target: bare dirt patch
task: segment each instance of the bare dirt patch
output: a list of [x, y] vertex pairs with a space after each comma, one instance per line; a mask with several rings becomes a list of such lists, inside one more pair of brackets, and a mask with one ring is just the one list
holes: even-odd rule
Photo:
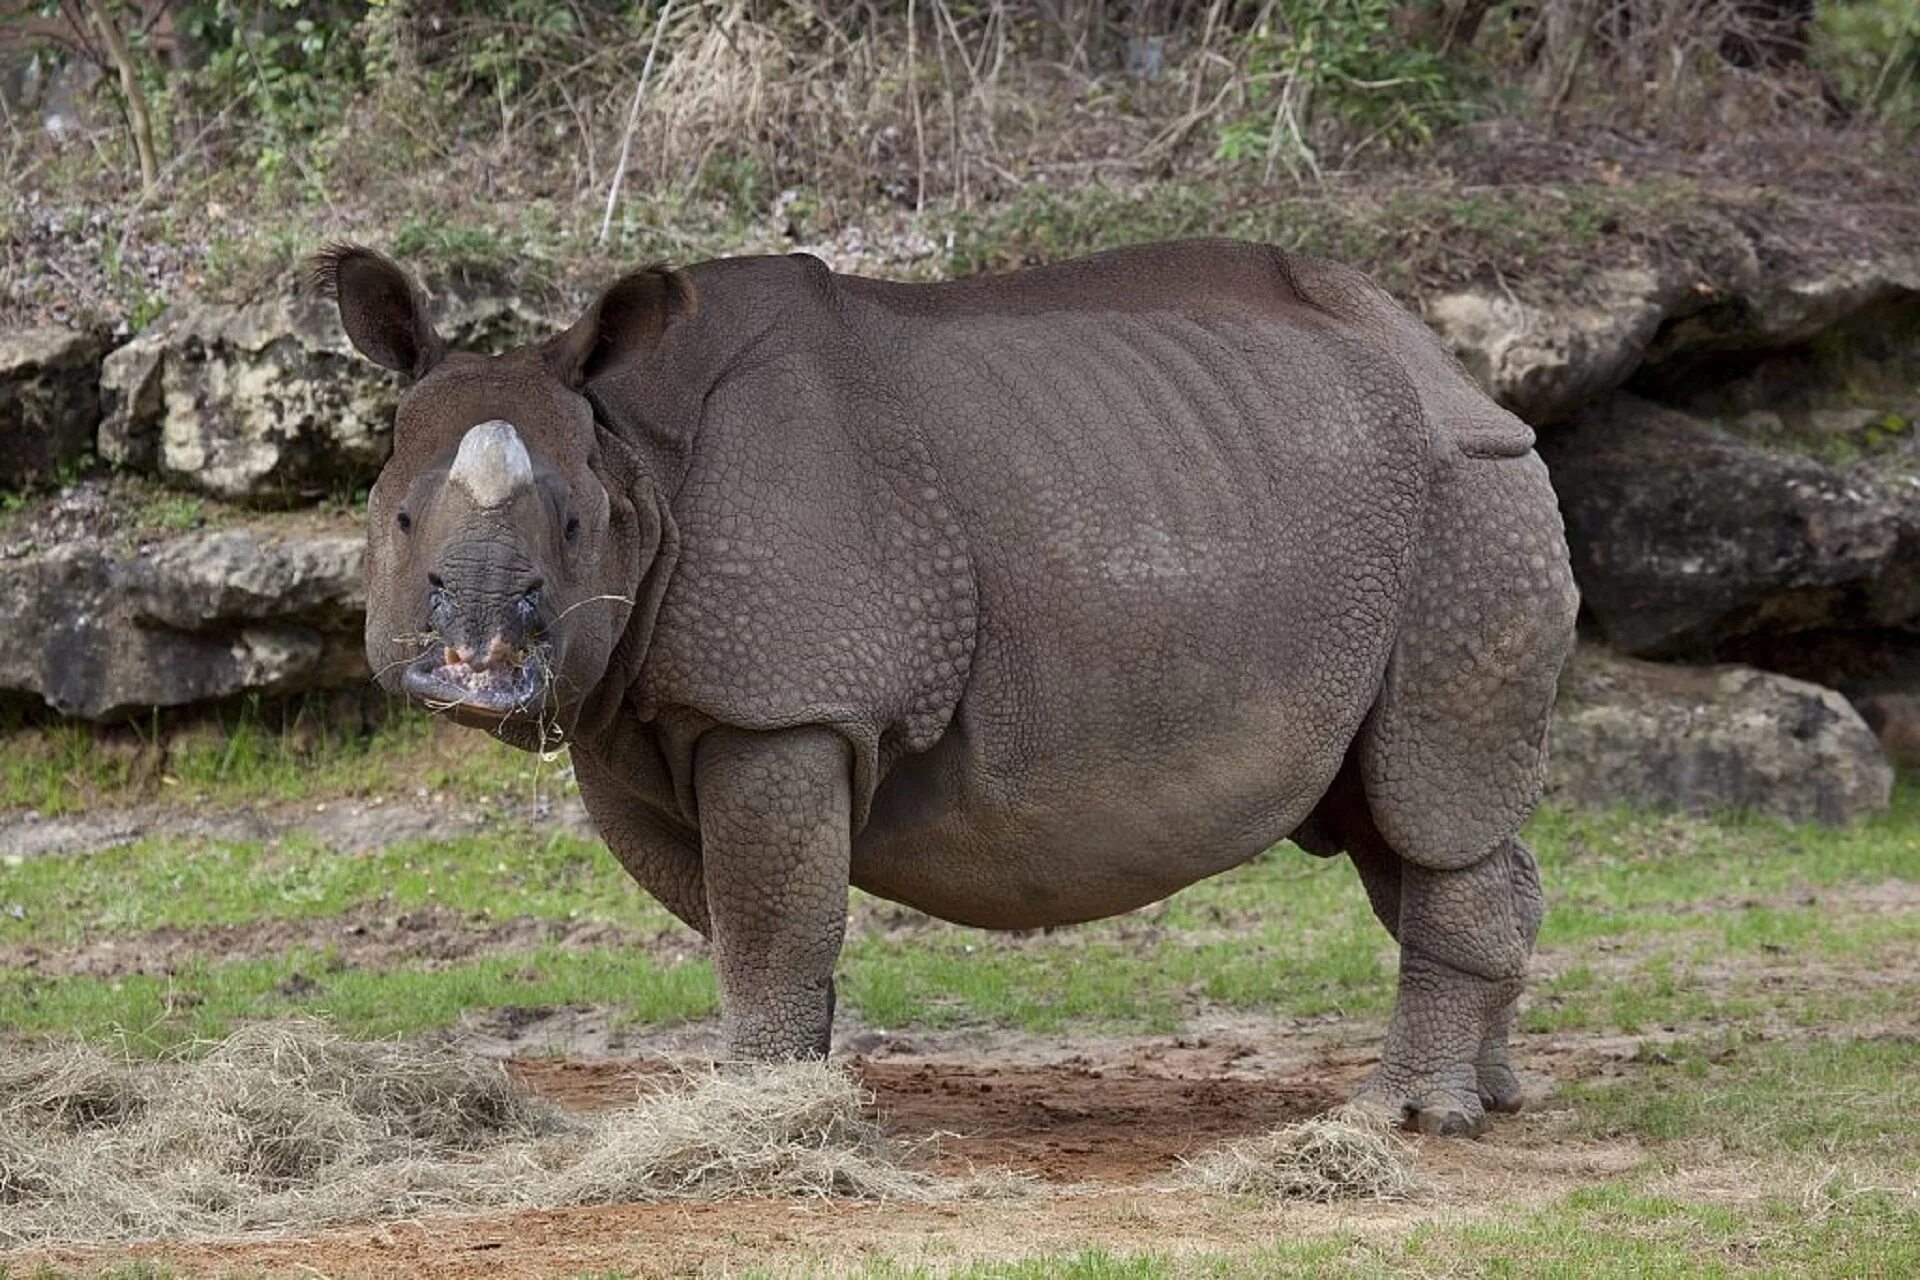
[[[1237, 1074], [1159, 1073], [1123, 1063], [1102, 1065], [1077, 1054], [1045, 1065], [1016, 1065], [990, 1061], [960, 1064], [904, 1056], [894, 1059], [855, 1057], [852, 1069], [875, 1098], [874, 1110], [895, 1133], [941, 1136], [927, 1162], [942, 1173], [999, 1167], [1060, 1184], [1126, 1183], [1150, 1180], [1218, 1143], [1309, 1117], [1338, 1104], [1358, 1076], [1352, 1067], [1335, 1066], [1326, 1077], [1265, 1079]], [[591, 1061], [519, 1059], [509, 1069], [529, 1090], [576, 1110], [623, 1106], [669, 1067], [662, 1059]]]
[[641, 951], [672, 963], [700, 950], [699, 939], [682, 931], [649, 934], [603, 922], [565, 921], [524, 916], [498, 921], [473, 918], [437, 905], [401, 910], [379, 903], [365, 903], [330, 917], [257, 920], [239, 924], [160, 928], [125, 935], [96, 935], [75, 946], [36, 942], [0, 945], [0, 968], [15, 968], [48, 978], [76, 976], [114, 978], [137, 974], [168, 974], [218, 955], [224, 962], [279, 957], [295, 951], [326, 952], [342, 967], [380, 969], [406, 964], [432, 969], [493, 955], [523, 954], [535, 947], [585, 951], [609, 946]]
[[34, 858], [98, 852], [149, 838], [193, 838], [230, 841], [261, 841], [292, 836], [307, 837], [341, 853], [364, 854], [412, 840], [445, 839], [519, 822], [581, 834], [594, 831], [578, 797], [506, 797], [487, 802], [437, 800], [430, 797], [396, 800], [377, 798], [230, 807], [209, 807], [160, 802], [47, 816], [34, 811], [0, 812], [0, 857]]

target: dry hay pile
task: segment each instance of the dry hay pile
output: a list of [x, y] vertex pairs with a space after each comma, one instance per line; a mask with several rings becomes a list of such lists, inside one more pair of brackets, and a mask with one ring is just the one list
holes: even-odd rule
[[911, 1147], [885, 1137], [864, 1111], [872, 1098], [847, 1072], [818, 1063], [795, 1063], [734, 1075], [718, 1074], [696, 1078], [686, 1087], [657, 1091], [633, 1107], [604, 1116], [574, 1160], [555, 1177], [552, 1195], [560, 1203], [595, 1203], [687, 1198], [715, 1199], [732, 1194], [926, 1200], [950, 1189], [938, 1178], [901, 1166]]
[[911, 1150], [887, 1138], [864, 1111], [870, 1099], [844, 1071], [821, 1064], [796, 1064], [741, 1073], [680, 1078], [621, 1111], [574, 1117], [522, 1093], [499, 1065], [442, 1047], [347, 1040], [310, 1021], [251, 1026], [200, 1054], [185, 1052], [159, 1062], [118, 1059], [87, 1045], [10, 1052], [0, 1059], [0, 1245], [227, 1235], [448, 1210], [742, 1195], [835, 1196], [929, 1200], [996, 1189], [1001, 1184], [945, 1179], [902, 1166]]
[[1411, 1146], [1376, 1117], [1350, 1108], [1340, 1108], [1330, 1113], [1281, 1127], [1268, 1133], [1226, 1145], [1188, 1164], [1181, 1172], [1179, 1182], [1218, 1194], [1251, 1196], [1264, 1200], [1289, 1200], [1325, 1203], [1346, 1200], [1404, 1200], [1412, 1197], [1418, 1185], [1410, 1163]]

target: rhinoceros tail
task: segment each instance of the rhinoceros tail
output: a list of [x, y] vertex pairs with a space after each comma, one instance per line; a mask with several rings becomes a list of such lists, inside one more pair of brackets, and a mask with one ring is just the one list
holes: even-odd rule
[[1489, 401], [1478, 412], [1462, 417], [1446, 417], [1436, 424], [1464, 455], [1471, 458], [1499, 459], [1522, 457], [1535, 446], [1535, 433], [1523, 420]]

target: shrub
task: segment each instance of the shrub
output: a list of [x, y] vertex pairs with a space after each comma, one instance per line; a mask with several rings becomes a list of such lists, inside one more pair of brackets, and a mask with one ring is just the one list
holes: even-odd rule
[[1848, 107], [1906, 130], [1920, 129], [1920, 8], [1910, 0], [1827, 0], [1816, 7], [1810, 59], [1828, 78], [1836, 93]]

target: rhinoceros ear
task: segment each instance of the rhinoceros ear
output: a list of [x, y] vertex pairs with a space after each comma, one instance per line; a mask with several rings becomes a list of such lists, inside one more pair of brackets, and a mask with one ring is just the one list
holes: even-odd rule
[[696, 297], [686, 277], [662, 264], [625, 275], [604, 290], [578, 322], [546, 344], [548, 365], [568, 385], [579, 389], [597, 376], [619, 367], [636, 354], [651, 349], [673, 318], [693, 312]]
[[354, 244], [334, 244], [319, 252], [312, 260], [312, 285], [319, 293], [336, 299], [343, 327], [355, 347], [374, 362], [419, 378], [437, 364], [445, 353], [445, 345], [433, 327], [424, 297], [406, 272], [381, 254]]

